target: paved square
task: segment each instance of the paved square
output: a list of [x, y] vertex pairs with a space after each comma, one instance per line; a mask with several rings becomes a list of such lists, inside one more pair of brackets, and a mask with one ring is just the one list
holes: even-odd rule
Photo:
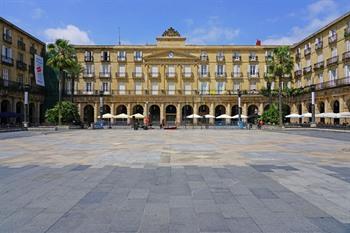
[[112, 232], [211, 232], [322, 233], [350, 232], [350, 134], [321, 131], [306, 131], [280, 132], [237, 130], [199, 130], [153, 131], [119, 130], [82, 130], [50, 133], [30, 132], [0, 133], [0, 232], [32, 233], [47, 232], [97, 233]]

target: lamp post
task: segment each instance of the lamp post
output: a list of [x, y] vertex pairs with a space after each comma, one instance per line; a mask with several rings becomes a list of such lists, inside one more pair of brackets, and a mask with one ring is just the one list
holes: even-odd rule
[[25, 84], [24, 87], [24, 117], [23, 126], [24, 128], [28, 128], [28, 111], [29, 97], [28, 95], [30, 86], [27, 84]]
[[100, 123], [102, 126], [102, 116], [104, 111], [103, 110], [103, 97], [104, 93], [103, 90], [100, 90], [99, 95], [100, 99], [99, 97], [100, 105]]
[[312, 121], [310, 126], [312, 127], [316, 127], [315, 116], [315, 85], [311, 85], [310, 88], [311, 92], [311, 96], [312, 110]]
[[238, 122], [240, 127], [241, 123], [241, 116], [242, 112], [241, 103], [241, 96], [242, 94], [240, 89], [238, 89], [238, 110], [239, 120]]

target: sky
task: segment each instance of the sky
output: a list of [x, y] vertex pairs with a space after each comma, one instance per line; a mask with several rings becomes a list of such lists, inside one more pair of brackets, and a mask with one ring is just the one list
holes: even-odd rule
[[156, 37], [161, 35], [168, 27], [173, 26], [181, 35], [187, 37], [187, 44], [214, 45], [228, 44], [237, 45], [253, 45], [258, 38], [264, 44], [291, 44], [299, 41], [336, 18], [350, 11], [350, 0], [344, 0], [195, 0], [54, 0], [0, 0], [0, 16], [8, 20], [41, 40], [45, 42], [51, 42], [58, 38], [68, 39], [72, 44], [88, 44], [109, 45], [118, 44], [118, 27], [120, 31], [120, 38], [121, 44], [154, 44]]

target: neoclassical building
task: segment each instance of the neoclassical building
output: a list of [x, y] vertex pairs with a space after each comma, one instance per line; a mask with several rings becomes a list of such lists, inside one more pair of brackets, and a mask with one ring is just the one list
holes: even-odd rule
[[[223, 114], [234, 115], [238, 113], [238, 101], [237, 90], [242, 90], [242, 113], [246, 115], [261, 114], [268, 106], [268, 98], [261, 94], [261, 89], [266, 88], [267, 62], [271, 58], [273, 50], [277, 45], [262, 45], [258, 43], [252, 46], [230, 45], [192, 45], [186, 43], [186, 38], [182, 37], [175, 29], [169, 28], [161, 36], [156, 38], [156, 44], [148, 45], [83, 45], [75, 46], [78, 59], [84, 67], [84, 72], [73, 82], [66, 80], [65, 91], [66, 96], [72, 96], [79, 109], [82, 121], [87, 122], [96, 121], [100, 112], [100, 97], [103, 96], [103, 105], [104, 113], [109, 112], [113, 114], [125, 113], [129, 115], [139, 113], [150, 116], [152, 123], [156, 124], [163, 120], [168, 124], [182, 123], [187, 115], [194, 113], [199, 115], [208, 114], [216, 116]], [[309, 86], [316, 84], [316, 112], [339, 112], [350, 111], [350, 12], [332, 22], [303, 40], [290, 46], [292, 55], [295, 60], [295, 70], [294, 75], [283, 83], [284, 87], [305, 89]], [[297, 96], [293, 96], [284, 98], [286, 111], [299, 114], [311, 111], [311, 96], [308, 92]], [[330, 122], [330, 119], [318, 119], [318, 121]], [[272, 88], [278, 88], [276, 84], [272, 82]], [[214, 118], [209, 121], [214, 124]]]
[[2, 125], [15, 124], [13, 123], [21, 124], [23, 120], [24, 106], [24, 87], [27, 83], [29, 87], [29, 104], [28, 108], [29, 122], [33, 124], [39, 124], [40, 118], [40, 113], [43, 109], [43, 105], [45, 96], [45, 89], [37, 85], [34, 76], [34, 54], [44, 56], [45, 52], [45, 43], [36, 38], [8, 21], [0, 17], [0, 29], [2, 33], [0, 37], [1, 56], [0, 69], [0, 126]]

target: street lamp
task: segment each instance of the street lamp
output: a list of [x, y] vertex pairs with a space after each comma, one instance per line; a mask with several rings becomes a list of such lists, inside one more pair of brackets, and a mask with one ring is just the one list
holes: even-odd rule
[[311, 85], [310, 88], [311, 92], [311, 96], [312, 110], [312, 118], [311, 127], [316, 127], [315, 116], [315, 85]]
[[104, 91], [102, 90], [100, 90], [99, 95], [100, 99], [99, 97], [100, 105], [100, 121], [102, 125], [102, 116], [104, 111], [103, 110], [103, 99]]
[[240, 126], [241, 122], [241, 116], [242, 112], [241, 103], [241, 96], [242, 94], [240, 89], [238, 89], [238, 110], [239, 120], [238, 122]]
[[30, 87], [28, 84], [25, 84], [24, 87], [24, 117], [23, 126], [24, 128], [28, 128], [28, 109], [29, 97], [28, 95]]

